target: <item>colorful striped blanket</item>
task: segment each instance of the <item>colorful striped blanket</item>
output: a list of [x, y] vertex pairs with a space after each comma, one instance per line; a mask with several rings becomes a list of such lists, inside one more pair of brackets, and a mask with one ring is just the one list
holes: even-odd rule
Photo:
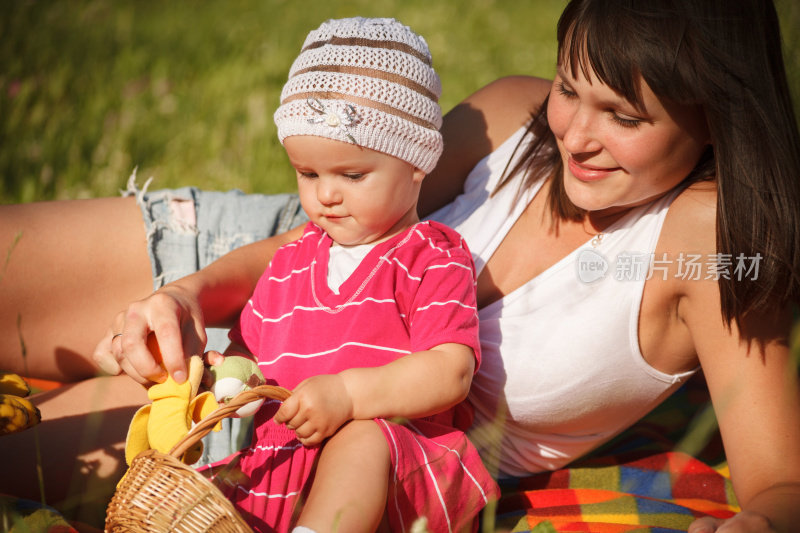
[[[561, 470], [536, 475], [502, 484], [503, 494], [496, 506], [483, 513], [482, 533], [514, 533], [589, 532], [593, 533], [662, 532], [685, 531], [694, 518], [704, 515], [726, 518], [739, 510], [732, 489], [718, 431], [702, 378], [690, 382], [647, 417], [591, 456]], [[18, 521], [19, 531], [45, 531], [49, 533], [76, 532], [54, 511], [0, 495], [0, 517], [9, 512]]]
[[494, 512], [494, 525], [485, 517], [483, 531], [532, 532], [584, 532], [601, 533], [685, 531], [695, 518], [706, 514], [725, 519], [739, 510], [733, 492], [716, 424], [702, 379], [692, 381], [642, 421], [589, 457], [561, 470], [540, 474], [503, 484], [503, 495]]

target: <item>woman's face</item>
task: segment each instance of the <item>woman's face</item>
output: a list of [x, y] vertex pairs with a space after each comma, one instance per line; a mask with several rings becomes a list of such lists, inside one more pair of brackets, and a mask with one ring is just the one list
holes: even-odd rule
[[556, 137], [564, 168], [564, 186], [569, 199], [577, 206], [588, 211], [611, 213], [645, 203], [671, 190], [683, 180], [695, 166], [710, 141], [704, 114], [699, 106], [686, 106], [660, 100], [639, 76], [643, 107], [639, 109], [608, 86], [601, 83], [594, 75], [587, 79], [579, 72], [573, 78], [569, 66], [560, 65], [551, 89], [547, 111], [549, 125]]

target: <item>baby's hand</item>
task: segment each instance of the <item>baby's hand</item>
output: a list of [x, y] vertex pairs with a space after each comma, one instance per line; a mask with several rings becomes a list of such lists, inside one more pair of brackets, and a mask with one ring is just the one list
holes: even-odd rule
[[286, 425], [289, 429], [294, 430], [299, 441], [306, 446], [317, 446], [326, 438], [332, 435], [346, 422], [352, 419], [353, 406], [352, 401], [342, 379], [338, 374], [313, 376], [300, 383], [292, 392], [291, 397], [284, 401], [274, 417], [275, 422]]

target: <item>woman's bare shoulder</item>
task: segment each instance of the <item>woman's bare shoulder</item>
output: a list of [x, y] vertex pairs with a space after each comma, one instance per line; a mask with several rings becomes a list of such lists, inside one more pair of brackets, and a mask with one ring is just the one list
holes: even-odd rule
[[668, 249], [694, 253], [711, 254], [716, 252], [716, 221], [717, 199], [716, 185], [714, 181], [700, 181], [690, 185], [679, 194], [672, 204], [665, 220], [662, 235]]
[[468, 97], [445, 115], [441, 131], [444, 139], [444, 151], [435, 169], [424, 182], [419, 204], [419, 213], [426, 215], [450, 202], [462, 191], [464, 180], [477, 163], [492, 152], [516, 131], [530, 120], [531, 114], [537, 110], [547, 96], [551, 82], [543, 79], [526, 76], [509, 76], [491, 82]]
[[486, 136], [492, 149], [496, 148], [518, 129], [530, 120], [531, 114], [538, 110], [549, 92], [552, 81], [528, 76], [509, 76], [497, 80], [485, 86], [471, 95], [463, 103], [480, 115], [484, 120]]

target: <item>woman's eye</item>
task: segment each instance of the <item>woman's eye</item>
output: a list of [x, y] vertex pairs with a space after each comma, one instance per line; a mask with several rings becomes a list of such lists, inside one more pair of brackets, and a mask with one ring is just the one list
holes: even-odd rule
[[637, 128], [641, 125], [642, 121], [641, 119], [631, 118], [620, 115], [614, 112], [611, 112], [612, 120], [622, 127], [629, 128]]
[[577, 96], [574, 92], [567, 88], [563, 81], [556, 84], [556, 88], [559, 94], [565, 97], [570, 98]]
[[[636, 128], [640, 126], [643, 121], [642, 119], [632, 117], [625, 115], [621, 115], [612, 109], [609, 110], [612, 120], [619, 125], [626, 128]], [[568, 99], [577, 98], [577, 94], [566, 85], [563, 81], [560, 81], [555, 84], [555, 89], [557, 90], [558, 94]]]

